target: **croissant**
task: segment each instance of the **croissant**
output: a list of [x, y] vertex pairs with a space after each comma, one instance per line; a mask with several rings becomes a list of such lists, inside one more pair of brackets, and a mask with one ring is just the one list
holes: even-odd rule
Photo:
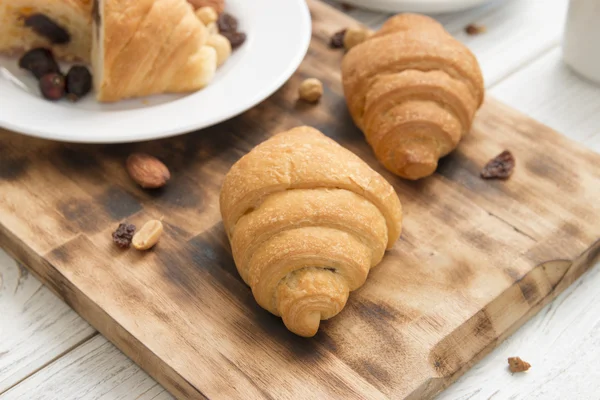
[[201, 89], [211, 81], [217, 69], [217, 55], [215, 49], [206, 45], [208, 38], [208, 30], [195, 15], [192, 5], [185, 0], [95, 0], [92, 54], [92, 62], [94, 73], [94, 83], [99, 101], [112, 102], [127, 98], [147, 96], [152, 94], [190, 92]]
[[258, 304], [273, 314], [282, 317], [285, 326], [297, 335], [309, 337], [316, 335], [321, 321], [335, 316], [344, 308], [350, 292], [362, 286], [365, 282], [370, 269], [381, 261], [386, 249], [391, 248], [401, 234], [402, 211], [400, 202], [392, 186], [358, 157], [311, 127], [299, 127], [275, 136], [259, 145], [237, 162], [226, 175], [220, 194], [220, 206], [225, 228], [231, 244], [233, 257], [239, 274], [250, 287]]
[[483, 103], [485, 90], [481, 71], [476, 58], [465, 46], [456, 40], [436, 21], [426, 16], [411, 14], [400, 14], [389, 19], [379, 31], [362, 43], [351, 49], [344, 57], [342, 65], [343, 89], [349, 110], [356, 125], [361, 129], [379, 161], [390, 171], [404, 178], [415, 180], [431, 175], [437, 168], [438, 160], [455, 149], [462, 137], [469, 132], [476, 112]]

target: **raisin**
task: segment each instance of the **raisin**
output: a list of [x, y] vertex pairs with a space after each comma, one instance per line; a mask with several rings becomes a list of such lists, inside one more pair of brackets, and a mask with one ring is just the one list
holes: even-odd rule
[[515, 166], [515, 159], [510, 151], [504, 151], [496, 157], [487, 163], [481, 172], [481, 177], [485, 179], [505, 179], [509, 178], [512, 174]]
[[44, 48], [37, 48], [29, 51], [23, 55], [19, 61], [19, 67], [28, 70], [33, 73], [36, 78], [39, 79], [43, 76], [49, 73], [56, 73], [60, 72], [59, 67], [53, 56], [52, 52], [48, 49]]
[[88, 94], [92, 88], [92, 75], [86, 67], [82, 66], [73, 66], [69, 71], [66, 77], [66, 90], [68, 99], [74, 102]]
[[331, 38], [330, 43], [330, 47], [335, 48], [343, 48], [344, 46], [344, 40], [347, 29], [343, 29], [343, 30], [336, 32]]
[[238, 26], [238, 22], [236, 18], [231, 15], [227, 13], [222, 13], [219, 17], [217, 21], [217, 25], [221, 34], [225, 32], [237, 32]]
[[24, 22], [26, 26], [32, 28], [35, 32], [44, 37], [54, 44], [64, 44], [69, 43], [71, 38], [69, 33], [65, 29], [43, 14], [37, 13], [26, 18]]
[[246, 40], [246, 35], [245, 33], [237, 32], [221, 32], [221, 35], [227, 38], [231, 44], [232, 49], [236, 49], [242, 45]]
[[65, 80], [63, 75], [59, 73], [50, 73], [41, 77], [39, 84], [41, 92], [44, 97], [49, 100], [60, 100], [64, 96], [65, 92]]
[[118, 227], [116, 231], [112, 233], [113, 242], [118, 246], [122, 248], [129, 248], [136, 229], [135, 225], [125, 223], [121, 223]]

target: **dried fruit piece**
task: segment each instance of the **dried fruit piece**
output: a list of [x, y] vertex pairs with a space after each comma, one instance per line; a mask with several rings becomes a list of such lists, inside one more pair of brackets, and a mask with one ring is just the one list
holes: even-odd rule
[[231, 15], [227, 13], [222, 13], [217, 20], [217, 25], [220, 33], [227, 32], [237, 32], [238, 26], [238, 22], [236, 18]]
[[118, 227], [116, 231], [112, 233], [113, 242], [118, 246], [122, 248], [129, 248], [136, 229], [135, 225], [125, 223], [121, 223]]
[[469, 24], [465, 29], [466, 33], [470, 35], [475, 35], [483, 33], [487, 30], [485, 26], [476, 24]]
[[323, 94], [323, 87], [322, 82], [315, 78], [310, 78], [303, 81], [299, 89], [299, 95], [300, 99], [313, 103], [317, 102], [321, 98]]
[[132, 179], [142, 187], [150, 189], [159, 188], [165, 185], [170, 178], [170, 173], [167, 167], [158, 159], [150, 155], [142, 153], [134, 153], [129, 156], [126, 162], [127, 170]]
[[66, 86], [67, 98], [72, 101], [77, 101], [89, 93], [92, 88], [92, 75], [86, 67], [82, 66], [73, 66], [69, 71], [66, 77]]
[[29, 16], [24, 20], [25, 26], [32, 28], [36, 33], [48, 39], [52, 44], [65, 44], [70, 42], [71, 37], [67, 30], [56, 23], [44, 14], [37, 13]]
[[510, 357], [509, 359], [508, 357], [508, 362], [510, 371], [514, 373], [517, 372], [523, 372], [528, 370], [531, 366], [530, 364], [522, 360], [518, 357]]
[[36, 78], [39, 79], [43, 76], [49, 73], [56, 73], [60, 72], [59, 66], [55, 60], [51, 50], [44, 48], [36, 48], [27, 52], [20, 58], [19, 63], [20, 68], [28, 70], [33, 73]]
[[236, 49], [242, 45], [245, 41], [246, 39], [246, 35], [245, 33], [237, 32], [221, 32], [220, 34], [228, 39], [231, 45], [232, 49]]
[[157, 244], [163, 232], [163, 224], [158, 220], [151, 220], [144, 225], [133, 237], [132, 242], [133, 246], [138, 250], [147, 250], [151, 248]]
[[42, 94], [46, 99], [55, 101], [56, 100], [60, 100], [65, 94], [65, 80], [63, 75], [59, 73], [50, 73], [41, 77], [39, 84], [40, 89]]
[[485, 179], [505, 179], [509, 178], [512, 174], [515, 166], [515, 161], [514, 157], [510, 151], [503, 151], [503, 152], [486, 164], [486, 165], [481, 172], [481, 177]]
[[347, 30], [348, 29], [343, 29], [343, 30], [336, 32], [331, 38], [330, 43], [330, 47], [335, 48], [343, 48], [344, 46], [344, 38], [346, 34]]
[[343, 41], [345, 49], [348, 50], [357, 45], [365, 41], [372, 34], [369, 30], [361, 28], [352, 28], [347, 30], [344, 36], [344, 40]]

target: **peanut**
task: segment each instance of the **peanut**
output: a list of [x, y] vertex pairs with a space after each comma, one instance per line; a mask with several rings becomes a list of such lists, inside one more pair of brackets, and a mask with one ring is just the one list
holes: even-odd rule
[[230, 56], [232, 52], [231, 44], [227, 38], [219, 34], [214, 34], [209, 36], [207, 43], [208, 46], [212, 47], [216, 50], [217, 54], [217, 66], [222, 66]]
[[213, 22], [206, 25], [206, 26], [209, 35], [219, 34], [218, 26], [217, 26], [216, 22]]
[[214, 8], [207, 6], [198, 9], [195, 13], [199, 20], [201, 21], [206, 25], [217, 21], [218, 17], [218, 13], [216, 12]]
[[132, 245], [138, 250], [147, 250], [151, 248], [157, 244], [163, 232], [163, 225], [161, 221], [155, 220], [151, 220], [146, 223], [132, 238]]

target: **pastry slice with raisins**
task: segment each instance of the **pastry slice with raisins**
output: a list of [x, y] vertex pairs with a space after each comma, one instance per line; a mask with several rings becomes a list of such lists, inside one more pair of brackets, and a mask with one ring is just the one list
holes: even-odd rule
[[215, 49], [206, 45], [209, 33], [206, 28], [195, 15], [193, 7], [185, 0], [96, 0], [93, 13], [94, 26], [93, 30], [92, 60], [94, 83], [98, 100], [102, 102], [114, 102], [124, 99], [164, 93], [178, 93], [196, 91], [206, 86], [213, 79], [217, 66], [217, 55]]
[[91, 16], [92, 0], [0, 0], [0, 53], [17, 54], [38, 47], [50, 48], [57, 58], [67, 60], [89, 61], [90, 57], [92, 35], [91, 26]]

